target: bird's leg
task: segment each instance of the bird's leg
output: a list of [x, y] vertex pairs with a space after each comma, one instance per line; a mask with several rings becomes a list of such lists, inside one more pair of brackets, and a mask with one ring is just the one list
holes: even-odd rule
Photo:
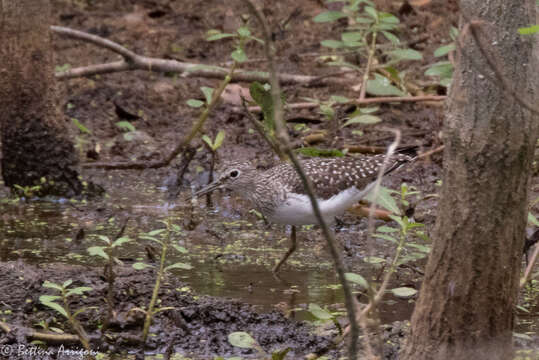
[[273, 269], [272, 271], [275, 275], [279, 270], [281, 266], [282, 265], [286, 262], [287, 258], [296, 250], [296, 227], [292, 225], [291, 231], [291, 235], [290, 237], [291, 243], [290, 247], [284, 256], [277, 264]]

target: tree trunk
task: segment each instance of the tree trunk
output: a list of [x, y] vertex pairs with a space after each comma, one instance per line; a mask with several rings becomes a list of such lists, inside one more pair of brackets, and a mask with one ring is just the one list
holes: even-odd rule
[[0, 127], [2, 135], [2, 175], [6, 186], [13, 188], [17, 185], [28, 188], [38, 185], [33, 192], [37, 195], [71, 196], [80, 194], [83, 188], [76, 169], [78, 159], [72, 143], [68, 138], [65, 121], [55, 105], [55, 86], [53, 56], [49, 26], [51, 6], [49, 0], [2, 0], [0, 4]]
[[450, 95], [444, 130], [445, 145], [443, 182], [434, 235], [434, 242], [419, 297], [412, 318], [411, 332], [402, 355], [406, 360], [437, 359], [512, 359], [513, 311], [516, 305], [527, 214], [528, 182], [537, 135], [538, 116], [525, 109], [503, 88], [500, 82], [488, 80], [495, 76], [466, 26], [468, 21], [480, 21], [480, 41], [502, 75], [514, 87], [519, 96], [535, 106], [539, 103], [533, 79], [538, 70], [532, 58], [533, 38], [519, 35], [516, 29], [535, 23], [534, 1], [518, 0], [460, 0], [462, 49], [457, 50], [457, 63]]

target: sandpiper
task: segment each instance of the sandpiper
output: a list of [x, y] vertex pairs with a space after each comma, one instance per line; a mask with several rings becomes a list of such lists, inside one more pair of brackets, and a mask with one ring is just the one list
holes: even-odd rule
[[[270, 222], [292, 225], [291, 240], [291, 247], [273, 269], [273, 273], [277, 273], [286, 260], [296, 250], [296, 226], [314, 224], [318, 223], [313, 211], [311, 203], [306, 193], [300, 178], [291, 164], [283, 162], [267, 170], [258, 170], [252, 163], [235, 161], [226, 163], [217, 172], [217, 176], [215, 181], [193, 194], [198, 197], [220, 188], [229, 189], [251, 202]], [[383, 164], [385, 155], [330, 158], [312, 158], [301, 162], [307, 176], [311, 179], [322, 215], [326, 223], [330, 224], [334, 222], [336, 216], [341, 215], [354, 204], [363, 198], [373, 187], [380, 168]], [[384, 175], [411, 161], [412, 157], [402, 154], [394, 154], [390, 158]]]

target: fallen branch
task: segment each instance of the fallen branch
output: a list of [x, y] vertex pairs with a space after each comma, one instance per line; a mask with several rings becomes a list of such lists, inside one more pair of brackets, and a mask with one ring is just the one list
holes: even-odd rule
[[[356, 100], [352, 102], [355, 104], [369, 104], [382, 103], [405, 102], [412, 102], [435, 101], [443, 101], [448, 97], [444, 95], [424, 95], [422, 96], [392, 97], [383, 97], [365, 98], [361, 100]], [[284, 107], [287, 109], [308, 109], [315, 108], [319, 107], [320, 103], [307, 102], [302, 103], [298, 103], [286, 104]], [[261, 112], [261, 108], [258, 106], [252, 106], [247, 108], [251, 112]], [[232, 109], [235, 112], [240, 112], [243, 110], [237, 106]]]
[[[194, 76], [223, 79], [228, 73], [227, 69], [221, 67], [156, 58], [139, 55], [113, 41], [81, 31], [59, 26], [51, 26], [51, 30], [56, 33], [73, 39], [85, 41], [114, 52], [122, 56], [124, 60], [75, 68], [55, 74], [58, 80], [63, 80], [94, 75], [137, 70], [156, 72], [170, 72], [183, 73], [184, 77]], [[297, 84], [310, 85], [314, 83], [325, 85], [353, 85], [355, 79], [289, 74], [279, 74], [279, 81], [284, 84]], [[265, 72], [237, 70], [230, 81], [240, 81], [251, 82], [255, 81], [264, 82], [269, 82], [269, 74]]]

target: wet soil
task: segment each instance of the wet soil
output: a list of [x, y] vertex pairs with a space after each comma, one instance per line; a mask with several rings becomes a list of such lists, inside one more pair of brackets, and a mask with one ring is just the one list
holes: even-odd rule
[[[105, 187], [107, 196], [89, 201], [24, 202], [9, 196], [6, 188], [0, 186], [0, 288], [1, 319], [14, 327], [13, 334], [0, 334], [0, 344], [30, 345], [31, 339], [24, 336], [28, 329], [38, 330], [40, 321], [69, 333], [73, 331], [60, 316], [39, 303], [39, 296], [51, 292], [41, 286], [44, 280], [59, 282], [72, 278], [77, 286], [90, 286], [95, 290], [83, 298], [73, 298], [72, 307], [96, 306], [100, 309], [82, 314], [81, 322], [93, 336], [97, 335], [106, 309], [103, 262], [89, 256], [86, 248], [100, 244], [97, 235], [114, 236], [125, 219], [130, 218], [124, 234], [137, 241], [122, 246], [115, 295], [117, 317], [104, 340], [93, 339], [96, 349], [121, 358], [132, 356], [142, 348], [135, 341], [143, 326], [140, 314], [127, 315], [131, 308], [147, 306], [156, 274], [150, 269], [135, 271], [130, 266], [137, 261], [149, 262], [147, 254], [152, 243], [139, 235], [163, 227], [162, 220], [170, 219], [182, 229], [172, 240], [189, 251], [185, 254], [170, 254], [169, 263], [180, 261], [192, 264], [193, 270], [175, 270], [167, 275], [159, 297], [161, 306], [175, 307], [156, 316], [146, 354], [171, 353], [197, 359], [211, 359], [215, 356], [261, 357], [253, 351], [230, 346], [226, 336], [233, 331], [248, 331], [268, 353], [290, 346], [290, 360], [313, 352], [336, 358], [343, 354], [343, 343], [333, 349], [330, 342], [338, 332], [332, 324], [314, 328], [303, 320], [314, 320], [305, 309], [313, 302], [336, 312], [343, 311], [342, 293], [318, 228], [305, 227], [299, 231], [300, 247], [282, 271], [282, 280], [275, 279], [269, 270], [289, 245], [286, 228], [266, 224], [243, 202], [228, 194], [217, 194], [210, 205], [185, 201], [192, 188], [207, 183], [211, 155], [200, 142], [195, 142], [196, 153], [183, 180], [180, 196], [171, 200], [168, 191], [182, 158], [165, 168], [140, 171], [82, 169], [83, 178]], [[105, 161], [155, 160], [168, 153], [196, 120], [200, 110], [185, 105], [189, 98], [203, 99], [200, 86], [216, 87], [218, 80], [136, 71], [68, 80], [58, 84], [58, 101], [82, 162]], [[150, 0], [78, 1], [54, 0], [54, 23], [103, 36], [143, 55], [214, 65], [226, 65], [233, 46], [232, 41], [204, 42], [206, 30], [234, 31], [248, 12], [239, 1]], [[337, 71], [315, 60], [321, 55], [331, 53], [318, 44], [325, 39], [338, 39], [346, 23], [316, 24], [310, 20], [328, 7], [318, 0], [284, 1], [262, 1], [263, 11], [275, 32], [280, 72], [321, 75]], [[456, 0], [411, 7], [405, 2], [376, 1], [378, 7], [399, 17], [402, 24], [398, 36], [425, 55], [422, 61], [399, 64], [399, 70], [407, 70], [409, 81], [440, 95], [446, 90], [423, 75], [428, 65], [439, 60], [432, 55], [435, 49], [450, 42], [449, 29], [458, 22]], [[213, 139], [220, 129], [226, 132], [225, 142], [217, 152], [218, 160], [245, 159], [267, 167], [278, 161], [244, 115], [235, 111], [236, 106], [224, 100], [211, 115], [204, 130]], [[441, 103], [380, 104], [381, 125], [402, 130], [402, 145], [415, 145], [426, 151], [441, 145], [440, 135], [443, 112]], [[367, 220], [347, 214], [336, 229], [344, 260], [350, 271], [360, 273], [370, 281], [379, 282], [384, 269], [365, 262], [366, 256], [391, 257], [395, 246], [377, 238], [366, 240]], [[383, 184], [395, 190], [404, 182], [415, 187], [426, 200], [413, 199], [416, 220], [425, 224], [429, 235], [436, 216], [436, 195], [441, 174], [441, 155], [435, 154], [429, 161], [418, 163], [387, 178]], [[413, 306], [413, 299], [395, 298], [388, 293], [380, 307], [381, 334], [385, 359], [396, 359]], [[95, 46], [54, 36], [57, 65], [75, 67], [118, 60], [118, 56]], [[381, 126], [362, 125], [340, 128], [316, 146], [323, 148], [341, 148], [345, 145], [387, 146], [393, 139]], [[300, 143], [307, 135], [334, 128], [316, 109], [305, 109], [286, 113], [293, 142]], [[357, 91], [339, 86], [311, 86], [284, 85], [288, 103], [303, 102], [305, 97], [327, 100], [330, 95], [357, 97]], [[539, 346], [537, 304], [525, 304], [530, 313], [518, 312], [522, 326], [516, 329], [533, 340], [520, 339], [522, 347]], [[400, 267], [390, 287], [420, 287], [423, 260]], [[251, 61], [242, 67], [254, 70], [266, 70], [262, 48], [253, 43], [247, 50]], [[337, 105], [337, 121], [342, 125], [351, 108]], [[128, 135], [116, 123], [128, 120], [137, 130]], [[72, 123], [74, 117], [91, 132], [83, 132]], [[523, 304], [535, 297], [522, 294]], [[378, 219], [376, 226], [388, 224]], [[533, 193], [539, 193], [535, 180]]]

